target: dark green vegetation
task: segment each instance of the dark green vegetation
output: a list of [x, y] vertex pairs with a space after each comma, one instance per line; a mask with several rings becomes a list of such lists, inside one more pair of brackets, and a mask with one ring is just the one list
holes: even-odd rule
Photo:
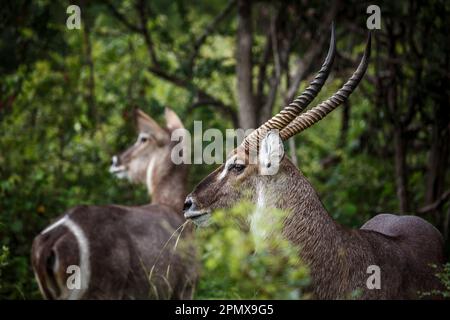
[[[135, 137], [132, 116], [132, 109], [138, 106], [156, 118], [161, 116], [165, 105], [171, 106], [191, 130], [194, 120], [202, 120], [204, 128], [254, 127], [266, 119], [303, 87], [318, 68], [325, 54], [331, 20], [336, 22], [338, 53], [330, 79], [314, 104], [330, 95], [345, 81], [355, 67], [364, 45], [368, 4], [343, 2], [270, 1], [150, 1], [80, 1], [83, 29], [70, 31], [66, 27], [68, 1], [10, 1], [2, 1], [0, 12], [0, 256], [0, 299], [38, 298], [39, 294], [30, 267], [29, 255], [32, 238], [55, 217], [76, 204], [143, 204], [149, 201], [145, 189], [113, 178], [108, 172], [111, 156], [131, 143]], [[421, 4], [417, 1], [381, 2], [382, 29], [375, 32], [372, 60], [368, 73], [349, 103], [289, 143], [290, 153], [318, 191], [329, 212], [342, 224], [357, 227], [376, 213], [385, 212], [418, 214], [433, 223], [444, 235], [448, 252], [450, 219], [450, 41], [450, 2], [436, 0]], [[233, 259], [214, 268], [219, 260], [228, 258], [237, 238], [231, 227], [218, 233], [201, 232], [205, 266], [197, 297], [252, 297], [250, 281], [258, 287], [264, 287], [256, 280], [266, 273], [257, 268], [266, 262], [263, 254], [237, 268]], [[196, 165], [191, 169], [190, 187], [206, 175], [215, 166]], [[275, 282], [266, 291], [255, 293], [263, 297], [290, 297], [288, 290], [281, 292], [275, 286], [284, 286]], [[304, 275], [283, 274], [277, 278], [293, 285], [303, 285]], [[207, 256], [208, 245], [217, 249], [218, 239], [224, 239], [222, 249], [215, 257]]]

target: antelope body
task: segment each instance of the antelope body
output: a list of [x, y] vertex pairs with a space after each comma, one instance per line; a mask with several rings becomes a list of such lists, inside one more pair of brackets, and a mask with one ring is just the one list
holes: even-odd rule
[[[348, 229], [335, 222], [327, 212], [314, 189], [304, 176], [284, 154], [283, 141], [314, 124], [345, 101], [358, 84], [366, 70], [370, 53], [370, 35], [363, 58], [355, 73], [341, 89], [329, 99], [306, 112], [301, 113], [317, 94], [328, 76], [335, 52], [334, 28], [333, 28], [329, 52], [321, 69], [306, 91], [278, 114], [255, 130], [231, 154], [224, 164], [199, 183], [187, 198], [184, 206], [185, 216], [200, 225], [205, 224], [215, 209], [231, 207], [241, 200], [246, 199], [256, 204], [257, 208], [277, 208], [287, 211], [283, 224], [282, 233], [290, 242], [298, 247], [300, 258], [309, 266], [312, 280], [312, 290], [316, 299], [337, 299], [350, 298], [352, 294], [359, 292], [359, 299], [412, 299], [420, 297], [419, 292], [428, 292], [439, 287], [439, 282], [431, 265], [443, 263], [443, 243], [441, 233], [430, 224], [417, 216], [399, 216], [388, 214], [380, 214], [368, 221], [358, 230]], [[381, 288], [368, 288], [367, 283], [369, 266], [379, 266], [381, 280]], [[267, 226], [271, 226], [271, 217], [257, 210], [250, 217], [252, 227], [258, 220]], [[255, 226], [252, 232], [259, 232]]]
[[[34, 239], [32, 250], [32, 263], [41, 292], [48, 299], [186, 299], [191, 298], [197, 281], [197, 268], [194, 249], [191, 242], [192, 234], [189, 226], [184, 227], [185, 220], [180, 212], [186, 194], [185, 189], [188, 167], [184, 165], [174, 165], [170, 159], [170, 154], [174, 143], [170, 141], [170, 132], [178, 128], [183, 128], [182, 123], [173, 111], [166, 109], [167, 128], [162, 128], [151, 118], [138, 109], [137, 116], [139, 135], [137, 142], [122, 154], [113, 158], [113, 164], [110, 171], [120, 177], [127, 178], [136, 183], [146, 183], [152, 195], [152, 204], [132, 207], [114, 205], [104, 206], [78, 206], [69, 210]], [[71, 287], [66, 284], [71, 281], [70, 265], [79, 267], [80, 287]]]

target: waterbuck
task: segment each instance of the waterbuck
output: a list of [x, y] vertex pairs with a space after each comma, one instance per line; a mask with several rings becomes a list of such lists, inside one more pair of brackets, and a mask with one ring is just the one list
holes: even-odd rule
[[[255, 212], [250, 215], [251, 232], [259, 232], [258, 225], [272, 226], [272, 217], [257, 208], [276, 208], [284, 210], [287, 214], [283, 221], [282, 235], [299, 249], [299, 256], [310, 268], [312, 294], [319, 299], [349, 299], [354, 294], [362, 299], [413, 299], [419, 297], [418, 291], [430, 291], [440, 285], [430, 264], [441, 264], [443, 260], [443, 243], [441, 235], [431, 224], [416, 216], [400, 216], [389, 214], [379, 214], [367, 222], [358, 230], [349, 229], [335, 222], [324, 207], [314, 189], [305, 177], [284, 154], [283, 141], [313, 125], [345, 101], [356, 87], [366, 71], [370, 54], [371, 36], [369, 36], [363, 57], [356, 71], [340, 90], [327, 100], [306, 112], [302, 112], [318, 93], [326, 80], [335, 54], [335, 37], [332, 29], [330, 46], [326, 59], [319, 72], [305, 91], [279, 113], [251, 133], [229, 156], [226, 162], [199, 183], [187, 198], [184, 205], [185, 217], [191, 219], [198, 225], [205, 225], [214, 210], [220, 208], [228, 208], [243, 200], [251, 201], [256, 207]], [[372, 270], [379, 270], [381, 287], [368, 285]], [[265, 237], [271, 237], [266, 229]]]
[[129, 207], [115, 205], [99, 206], [78, 206], [69, 210], [35, 238], [32, 249], [32, 264], [42, 294], [48, 299], [144, 299], [148, 298], [165, 299], [188, 299], [192, 297], [197, 279], [197, 268], [190, 227], [186, 226], [182, 211], [186, 190], [188, 165], [174, 165], [170, 157], [171, 151], [174, 144], [170, 138], [172, 130], [183, 128], [182, 122], [172, 110], [166, 109], [165, 113], [167, 128], [162, 128], [150, 117], [140, 110], [136, 112], [137, 127], [139, 135], [136, 143], [120, 155], [114, 157], [110, 171], [119, 177], [128, 179], [133, 182], [146, 184], [152, 197], [152, 203], [148, 205]]

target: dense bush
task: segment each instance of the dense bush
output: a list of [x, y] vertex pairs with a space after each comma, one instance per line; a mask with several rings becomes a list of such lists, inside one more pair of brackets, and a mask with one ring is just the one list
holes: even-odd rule
[[438, 290], [435, 290], [431, 292], [424, 292], [423, 291], [422, 296], [426, 298], [431, 296], [440, 298], [449, 299], [450, 297], [450, 263], [443, 264], [445, 265], [443, 266], [434, 266], [436, 269], [436, 275], [440, 280], [442, 284], [442, 288]]
[[212, 216], [212, 223], [207, 227], [198, 229], [196, 233], [198, 246], [201, 251], [201, 257], [203, 269], [196, 297], [200, 299], [296, 299], [308, 297], [305, 289], [309, 282], [308, 269], [298, 258], [298, 248], [294, 248], [290, 243], [281, 236], [282, 222], [285, 213], [273, 210], [267, 213], [276, 218], [269, 224], [261, 225], [256, 228], [271, 228], [267, 232], [259, 231], [271, 235], [266, 238], [256, 236], [250, 232], [249, 219], [256, 207], [247, 203], [243, 203], [230, 210], [214, 212]]

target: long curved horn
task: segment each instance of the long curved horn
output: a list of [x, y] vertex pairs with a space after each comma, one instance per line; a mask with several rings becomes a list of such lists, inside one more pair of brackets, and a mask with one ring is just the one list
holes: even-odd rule
[[369, 62], [371, 47], [371, 33], [369, 33], [364, 54], [358, 67], [351, 77], [333, 96], [306, 112], [298, 116], [287, 126], [280, 132], [280, 136], [283, 141], [288, 139], [311, 126], [323, 118], [341, 104], [347, 100], [350, 95], [358, 85], [366, 71]]
[[257, 150], [259, 144], [259, 140], [269, 131], [272, 129], [277, 129], [281, 131], [285, 127], [300, 114], [317, 95], [325, 82], [330, 72], [332, 64], [334, 60], [336, 48], [334, 21], [331, 28], [331, 38], [328, 52], [324, 62], [320, 70], [310, 84], [301, 95], [299, 95], [296, 99], [277, 114], [263, 124], [246, 137], [242, 144], [246, 150]]

